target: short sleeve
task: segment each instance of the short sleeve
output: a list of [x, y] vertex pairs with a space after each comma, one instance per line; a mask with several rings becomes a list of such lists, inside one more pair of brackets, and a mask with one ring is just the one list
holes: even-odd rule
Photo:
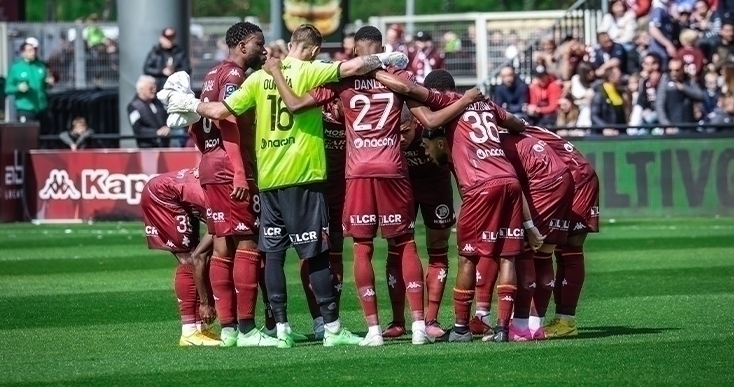
[[220, 78], [219, 85], [219, 96], [218, 100], [223, 101], [235, 92], [245, 80], [244, 73], [241, 69], [235, 68], [231, 68], [227, 74]]
[[417, 84], [417, 80], [415, 74], [409, 71], [405, 70], [396, 70], [392, 71], [393, 74], [402, 78], [414, 84]]
[[255, 106], [255, 99], [257, 90], [256, 86], [257, 84], [258, 78], [257, 73], [245, 80], [241, 87], [233, 91], [232, 94], [225, 98], [223, 103], [232, 114], [238, 116]]
[[305, 90], [310, 90], [328, 83], [336, 82], [340, 80], [339, 73], [341, 63], [326, 62], [320, 61], [315, 61], [311, 62], [304, 62], [299, 76], [303, 77], [304, 82], [303, 86]]
[[438, 110], [442, 109], [451, 105], [454, 101], [450, 94], [444, 93], [434, 89], [429, 89], [429, 95], [424, 104], [433, 110]]
[[318, 106], [323, 106], [328, 103], [335, 99], [339, 93], [337, 89], [337, 84], [328, 84], [316, 88], [308, 92], [308, 93], [316, 102]]

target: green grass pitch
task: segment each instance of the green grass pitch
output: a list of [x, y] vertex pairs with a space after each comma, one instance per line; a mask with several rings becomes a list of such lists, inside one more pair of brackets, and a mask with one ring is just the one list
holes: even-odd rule
[[[506, 386], [520, 385], [567, 386], [611, 385], [618, 386], [734, 386], [734, 239], [733, 218], [633, 221], [603, 224], [603, 233], [591, 236], [587, 243], [587, 277], [579, 311], [580, 336], [574, 339], [500, 345], [483, 343], [412, 346], [408, 339], [388, 342], [383, 348], [325, 348], [314, 342], [288, 350], [262, 349], [178, 348], [177, 343], [180, 332], [172, 286], [174, 259], [167, 253], [147, 251], [139, 223], [62, 226], [7, 225], [0, 227], [0, 385], [41, 386], [451, 386], [465, 385]], [[310, 334], [311, 324], [298, 280], [296, 260], [291, 255], [288, 266], [291, 322], [297, 330]], [[347, 280], [343, 297], [343, 319], [351, 330], [362, 333], [365, 329], [351, 277], [351, 251], [348, 245], [345, 253]], [[382, 323], [386, 325], [390, 317], [384, 280], [385, 243], [377, 244], [375, 261]], [[451, 281], [442, 307], [441, 320], [447, 326], [452, 320]], [[424, 258], [423, 234], [417, 235]]]

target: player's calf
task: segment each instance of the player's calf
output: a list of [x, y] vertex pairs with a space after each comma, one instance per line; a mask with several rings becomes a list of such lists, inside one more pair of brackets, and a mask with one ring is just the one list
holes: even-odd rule
[[469, 332], [469, 320], [471, 308], [475, 293], [476, 277], [476, 263], [479, 257], [471, 257], [459, 256], [458, 261], [456, 282], [453, 296], [455, 317], [454, 326], [449, 337], [449, 341], [463, 342], [467, 341], [471, 341], [471, 332]]
[[254, 317], [257, 300], [260, 268], [260, 254], [254, 241], [250, 239], [237, 240], [237, 249], [234, 255], [233, 274], [233, 278], [237, 300], [238, 323], [239, 333], [246, 334], [256, 329]]
[[516, 287], [517, 282], [514, 257], [503, 257], [499, 259], [499, 275], [497, 288], [498, 302], [498, 307], [497, 326], [491, 340], [495, 342], [504, 342], [509, 340], [508, 330], [515, 299]]
[[478, 260], [476, 268], [476, 308], [475, 315], [470, 324], [470, 329], [474, 335], [483, 335], [490, 334], [491, 330], [490, 313], [490, 309], [492, 297], [499, 271], [498, 261], [490, 258], [482, 258]]
[[386, 282], [388, 286], [388, 295], [390, 300], [393, 317], [391, 322], [383, 333], [383, 337], [390, 338], [402, 337], [406, 333], [405, 326], [405, 318], [404, 314], [406, 293], [406, 286], [403, 278], [402, 265], [400, 254], [394, 240], [388, 240], [388, 253], [386, 261]]
[[515, 266], [518, 285], [515, 300], [514, 309], [514, 313], [509, 331], [509, 339], [512, 341], [528, 341], [532, 339], [532, 334], [529, 328], [529, 321], [531, 304], [534, 291], [537, 286], [535, 280], [536, 280], [535, 269], [532, 250], [528, 249], [525, 253], [516, 259]]
[[444, 333], [437, 321], [441, 303], [444, 295], [449, 266], [448, 259], [448, 241], [451, 232], [450, 228], [440, 230], [427, 229], [428, 259], [428, 269], [426, 275], [426, 284], [428, 299], [425, 318], [427, 325], [427, 333], [434, 337], [440, 337]]

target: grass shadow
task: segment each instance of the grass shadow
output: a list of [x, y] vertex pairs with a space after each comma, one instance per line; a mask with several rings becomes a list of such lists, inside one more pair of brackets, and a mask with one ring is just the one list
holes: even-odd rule
[[619, 336], [641, 335], [658, 334], [670, 331], [677, 331], [683, 329], [676, 327], [655, 328], [641, 327], [615, 326], [599, 326], [597, 327], [587, 327], [579, 328], [579, 335], [575, 337], [570, 337], [570, 339], [586, 339], [601, 338]]

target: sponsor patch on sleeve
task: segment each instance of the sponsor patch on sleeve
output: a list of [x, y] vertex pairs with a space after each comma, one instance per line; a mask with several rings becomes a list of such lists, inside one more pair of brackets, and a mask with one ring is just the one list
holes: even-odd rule
[[226, 98], [228, 97], [237, 90], [239, 86], [235, 84], [227, 83], [229, 84], [225, 84], [224, 89], [224, 98]]

